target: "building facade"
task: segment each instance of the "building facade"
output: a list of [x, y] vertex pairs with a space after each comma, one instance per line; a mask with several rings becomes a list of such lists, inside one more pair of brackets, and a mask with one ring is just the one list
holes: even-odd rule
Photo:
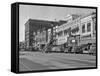
[[[61, 45], [68, 42], [68, 40], [71, 36], [72, 35], [79, 35], [79, 31], [80, 27], [79, 28], [80, 24], [80, 17], [76, 17], [76, 19], [72, 16], [70, 16], [67, 20], [69, 21], [66, 23], [65, 23], [57, 28], [57, 34], [56, 38], [57, 40], [56, 44], [59, 45]], [[68, 19], [69, 19], [70, 20], [68, 20]]]
[[26, 22], [25, 27], [25, 40], [26, 48], [32, 48], [40, 50], [44, 48], [48, 43], [50, 43], [51, 40], [53, 40], [53, 45], [64, 46], [68, 46], [66, 47], [70, 46], [72, 47], [81, 46], [87, 44], [96, 44], [96, 15], [95, 13], [91, 13], [91, 14], [83, 16], [73, 15], [68, 15], [68, 17], [66, 19], [62, 20], [55, 22], [57, 21], [52, 21], [36, 20], [30, 19]]
[[81, 18], [80, 34], [80, 45], [85, 44], [92, 43], [96, 43], [96, 14], [91, 14], [89, 15]]
[[53, 36], [50, 35], [53, 35], [53, 26], [54, 26], [58, 23], [53, 21], [39, 20], [29, 19], [25, 24], [25, 39], [26, 49], [31, 49], [32, 51], [32, 48], [37, 48], [42, 49], [49, 41]]
[[48, 34], [47, 30], [44, 29], [44, 30], [39, 31], [41, 30], [37, 30], [37, 34], [35, 36], [35, 43], [32, 44], [35, 44], [35, 48], [37, 48], [41, 49], [47, 44], [48, 38], [47, 39], [48, 35], [46, 34]]
[[[78, 47], [79, 46], [85, 47], [82, 45], [87, 45], [86, 49], [87, 48], [88, 48], [92, 46], [92, 45], [95, 46], [96, 46], [96, 14], [95, 13], [91, 13], [91, 14], [83, 16], [80, 16], [76, 18], [72, 19], [69, 20], [72, 20], [68, 22], [63, 24], [60, 26], [58, 26], [57, 31], [56, 40], [57, 38], [56, 44], [62, 46], [62, 45], [65, 46], [70, 46], [74, 48]], [[69, 17], [72, 18], [74, 17]]]

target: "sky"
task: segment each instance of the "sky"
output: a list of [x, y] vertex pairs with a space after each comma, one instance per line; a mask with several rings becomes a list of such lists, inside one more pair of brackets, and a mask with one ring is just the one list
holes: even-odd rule
[[72, 14], [83, 15], [88, 14], [95, 11], [95, 9], [81, 8], [66, 7], [61, 7], [47, 6], [32, 5], [20, 5], [19, 8], [19, 41], [24, 41], [25, 39], [25, 24], [27, 20], [31, 18], [32, 19], [47, 20], [54, 21], [56, 18], [56, 20], [60, 20], [66, 18], [66, 16]]

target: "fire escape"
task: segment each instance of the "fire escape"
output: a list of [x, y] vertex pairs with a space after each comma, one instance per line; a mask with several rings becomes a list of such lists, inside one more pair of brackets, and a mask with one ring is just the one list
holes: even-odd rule
[[46, 53], [44, 52], [48, 52], [52, 51], [52, 48], [54, 44], [55, 39], [54, 41], [53, 36], [51, 33], [49, 42], [47, 42], [47, 43], [43, 49], [42, 48], [42, 52]]

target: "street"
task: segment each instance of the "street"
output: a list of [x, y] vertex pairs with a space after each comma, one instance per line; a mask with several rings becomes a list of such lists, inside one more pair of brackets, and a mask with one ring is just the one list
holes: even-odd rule
[[22, 71], [27, 71], [42, 70], [47, 70], [58, 69], [62, 69], [77, 68], [91, 67], [95, 67], [96, 65], [96, 56], [89, 55], [85, 54], [75, 54], [59, 53], [49, 53], [33, 52], [20, 52], [19, 63], [19, 70]]

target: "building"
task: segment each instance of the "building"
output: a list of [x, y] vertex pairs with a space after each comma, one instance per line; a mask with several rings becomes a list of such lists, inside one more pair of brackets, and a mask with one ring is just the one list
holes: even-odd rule
[[68, 15], [68, 18], [67, 16], [68, 19], [65, 19], [68, 21], [57, 28], [57, 34], [56, 38], [57, 40], [56, 44], [59, 45], [60, 45], [64, 44], [68, 42], [69, 37], [71, 37], [71, 35], [79, 35], [79, 31], [80, 21], [80, 17], [77, 15]]
[[80, 33], [80, 45], [91, 43], [96, 43], [96, 14], [95, 13], [93, 14], [93, 13], [86, 16], [83, 16], [81, 19]]
[[74, 47], [79, 46], [81, 46], [89, 44], [96, 44], [96, 14], [94, 13], [91, 14], [83, 16], [79, 16], [74, 14], [73, 15], [69, 15], [64, 19], [57, 21], [53, 21], [39, 20], [29, 19], [25, 24], [25, 40], [26, 48], [28, 49], [32, 49], [32, 48], [40, 50], [44, 48], [50, 46], [48, 45], [53, 39], [53, 44], [51, 45], [56, 45], [60, 47], [66, 47], [70, 46], [74, 48]]
[[[25, 39], [26, 49], [31, 49], [32, 51], [32, 48], [35, 48], [39, 47], [39, 49], [44, 47], [47, 43], [48, 42], [50, 41], [48, 40], [52, 38], [50, 37], [54, 37], [49, 35], [53, 35], [53, 27], [57, 25], [58, 23], [59, 22], [49, 21], [43, 20], [29, 19], [25, 24]], [[50, 30], [52, 31], [49, 31]]]
[[19, 42], [19, 49], [20, 51], [25, 50], [25, 42], [23, 41], [21, 42]]
[[80, 31], [80, 40], [79, 45], [83, 47], [83, 53], [89, 53], [96, 54], [96, 13], [91, 13], [91, 14], [81, 17], [81, 24], [80, 28], [81, 26]]
[[48, 33], [46, 29], [42, 29], [40, 30], [41, 29], [37, 30], [37, 34], [35, 36], [35, 43], [32, 44], [35, 44], [35, 48], [37, 48], [41, 49], [47, 44], [48, 40], [47, 36], [48, 38]]
[[[75, 16], [76, 15], [72, 16], [70, 15], [68, 19], [67, 19], [68, 21], [60, 26], [57, 27], [57, 31], [55, 32], [57, 32], [56, 39], [57, 39], [56, 44], [60, 46], [65, 46], [63, 47], [67, 46], [65, 47], [69, 46], [73, 47], [73, 48], [78, 46], [82, 46], [83, 47], [85, 45], [87, 45], [87, 47], [90, 47], [91, 45], [96, 46], [96, 14], [94, 13], [89, 14], [84, 16]], [[74, 17], [74, 20], [73, 18]]]

